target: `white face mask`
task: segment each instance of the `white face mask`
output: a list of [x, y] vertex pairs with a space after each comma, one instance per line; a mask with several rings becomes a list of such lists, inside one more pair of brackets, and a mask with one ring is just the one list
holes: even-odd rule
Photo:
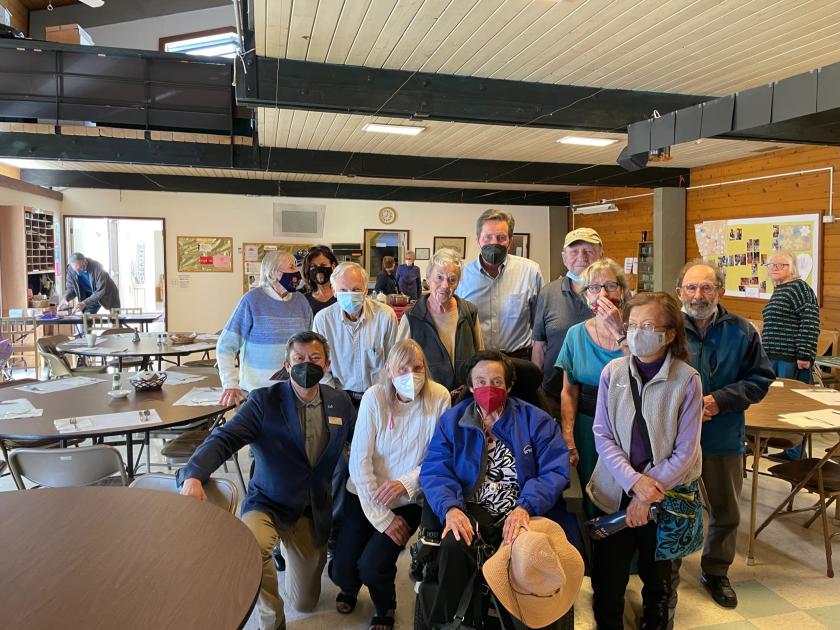
[[667, 344], [665, 331], [651, 331], [638, 328], [627, 332], [627, 341], [629, 350], [633, 356], [642, 357], [652, 356]]
[[414, 400], [422, 389], [425, 383], [425, 374], [421, 372], [410, 372], [394, 377], [392, 381], [397, 393], [403, 398], [409, 400]]

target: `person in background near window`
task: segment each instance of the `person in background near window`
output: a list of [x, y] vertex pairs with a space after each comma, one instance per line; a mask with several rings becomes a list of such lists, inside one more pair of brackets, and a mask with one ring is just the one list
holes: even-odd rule
[[[729, 608], [737, 607], [737, 597], [726, 574], [735, 557], [737, 530], [740, 521], [739, 498], [743, 481], [743, 456], [745, 440], [745, 410], [765, 397], [774, 376], [757, 331], [748, 321], [726, 310], [719, 302], [725, 291], [722, 271], [702, 260], [695, 260], [686, 264], [678, 275], [676, 292], [682, 303], [689, 349], [689, 363], [700, 373], [703, 385], [702, 478], [708, 495], [709, 526], [701, 562], [701, 581], [718, 605]], [[678, 560], [674, 579], [678, 582]]]
[[113, 280], [98, 261], [85, 257], [81, 252], [75, 252], [70, 256], [65, 278], [65, 296], [58, 306], [58, 310], [65, 310], [74, 297], [78, 300], [72, 312], [97, 313], [102, 306], [108, 309], [119, 308], [121, 304], [119, 290]]
[[[307, 301], [297, 290], [301, 282], [301, 275], [297, 270], [295, 256], [286, 252], [274, 251], [266, 254], [261, 262], [260, 286], [252, 289], [242, 297], [219, 337], [216, 348], [218, 368], [224, 392], [221, 399], [221, 405], [238, 404], [246, 398], [248, 392], [271, 384], [271, 378], [282, 366], [286, 343], [291, 336], [301, 331], [310, 329], [313, 321], [312, 310]], [[239, 367], [235, 367], [238, 353]]]
[[531, 360], [543, 371], [543, 389], [549, 402], [549, 410], [555, 418], [560, 418], [560, 400], [563, 383], [563, 372], [556, 367], [557, 359], [568, 331], [573, 325], [590, 318], [593, 314], [581, 292], [582, 283], [580, 276], [588, 266], [603, 257], [602, 241], [597, 232], [590, 228], [580, 228], [567, 233], [561, 256], [568, 272], [564, 276], [551, 282], [541, 291], [537, 301], [533, 330], [533, 346]]
[[394, 257], [385, 255], [382, 259], [382, 271], [378, 274], [374, 289], [374, 294], [382, 293], [386, 295], [397, 294], [399, 291], [395, 275], [396, 263]]
[[501, 351], [514, 358], [531, 359], [532, 325], [537, 298], [543, 285], [543, 279], [539, 265], [529, 259], [509, 254], [516, 222], [512, 215], [505, 211], [489, 209], [481, 214], [476, 223], [476, 233], [480, 254], [477, 259], [467, 264], [456, 292], [458, 296], [475, 304], [479, 315], [485, 348]]
[[413, 301], [418, 300], [422, 294], [421, 277], [421, 273], [419, 267], [415, 266], [415, 255], [414, 251], [410, 250], [405, 253], [405, 262], [397, 267], [396, 278], [400, 292], [408, 296]]
[[331, 274], [339, 262], [329, 247], [321, 245], [311, 247], [304, 259], [302, 267], [303, 280], [309, 290], [305, 294], [314, 316], [321, 310], [337, 302], [330, 281]]
[[326, 562], [326, 544], [331, 524], [331, 482], [334, 470], [351, 436], [356, 415], [355, 408], [345, 393], [319, 383], [330, 362], [330, 346], [321, 335], [307, 331], [292, 336], [287, 343], [283, 366], [291, 378], [254, 391], [232, 419], [214, 430], [176, 474], [182, 494], [206, 501], [202, 485], [216, 469], [245, 446], [250, 444], [255, 457], [255, 466], [241, 510], [241, 519], [256, 538], [262, 557], [262, 576], [257, 607], [260, 630], [285, 630], [284, 601], [279, 597], [277, 574], [272, 559], [272, 551], [279, 539], [288, 565], [285, 574], [285, 596], [297, 611], [309, 612], [314, 609], [320, 596], [322, 571]]
[[417, 501], [422, 495], [419, 483], [420, 468], [439, 418], [450, 406], [449, 392], [431, 378], [420, 346], [413, 340], [402, 340], [391, 351], [379, 383], [368, 389], [362, 400], [351, 446], [350, 471], [344, 510], [344, 518], [334, 557], [328, 568], [329, 576], [342, 589], [336, 600], [337, 611], [348, 615], [354, 608], [361, 585], [366, 585], [376, 610], [370, 625], [372, 630], [387, 630], [393, 627], [396, 602], [395, 580], [398, 556], [420, 522], [421, 508]]
[[[626, 337], [624, 331], [623, 306], [630, 298], [629, 284], [621, 266], [611, 259], [602, 259], [589, 266], [580, 274], [581, 294], [594, 316], [569, 328], [555, 365], [563, 374], [563, 387], [561, 397], [561, 422], [564, 438], [570, 450], [570, 464], [576, 466], [582, 488], [586, 487], [598, 460], [593, 427], [598, 389], [602, 371], [609, 362], [627, 354]], [[595, 518], [595, 507], [588, 497], [584, 495], [584, 508], [588, 518]]]
[[657, 523], [649, 520], [650, 506], [665, 499], [665, 492], [695, 481], [701, 474], [700, 439], [702, 404], [702, 387], [698, 372], [686, 363], [688, 355], [683, 318], [676, 300], [666, 293], [641, 293], [629, 301], [627, 311], [627, 340], [631, 357], [618, 358], [606, 365], [600, 376], [594, 432], [599, 459], [586, 491], [600, 511], [608, 515], [625, 508], [628, 528], [592, 542], [592, 569], [593, 609], [597, 627], [602, 630], [618, 630], [624, 627], [625, 592], [634, 555], [638, 552], [638, 571], [643, 583], [641, 628], [664, 630], [672, 628], [675, 585], [672, 581], [673, 560], [658, 559]]
[[462, 259], [453, 249], [440, 249], [428, 263], [426, 277], [431, 291], [419, 299], [402, 317], [397, 334], [398, 339], [412, 338], [419, 343], [424, 352], [429, 370], [434, 380], [450, 390], [454, 398], [461, 390], [465, 382], [465, 365], [477, 351], [484, 350], [476, 306], [454, 295], [462, 273]]
[[[817, 349], [817, 342], [820, 331], [820, 311], [814, 291], [799, 275], [795, 257], [788, 251], [776, 251], [770, 256], [767, 264], [768, 275], [774, 286], [770, 300], [763, 310], [762, 343], [776, 377], [795, 379], [805, 383], [812, 383], [811, 372]], [[799, 459], [801, 455], [801, 444], [785, 451], [781, 457], [785, 459]]]

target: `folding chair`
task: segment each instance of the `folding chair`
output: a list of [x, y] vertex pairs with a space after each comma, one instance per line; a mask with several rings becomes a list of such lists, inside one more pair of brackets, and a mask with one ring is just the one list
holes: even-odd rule
[[21, 489], [25, 489], [24, 478], [40, 486], [47, 487], [61, 487], [95, 485], [111, 485], [114, 480], [121, 481], [119, 485], [128, 486], [128, 478], [121, 456], [115, 448], [105, 445], [95, 445], [75, 448], [16, 448], [9, 453], [8, 463], [16, 484]]
[[[233, 514], [236, 513], [238, 502], [238, 492], [234, 483], [226, 479], [220, 478], [210, 478], [202, 485], [209, 502]], [[160, 473], [151, 473], [136, 478], [128, 487], [170, 492], [175, 493], [179, 492], [175, 475]]]

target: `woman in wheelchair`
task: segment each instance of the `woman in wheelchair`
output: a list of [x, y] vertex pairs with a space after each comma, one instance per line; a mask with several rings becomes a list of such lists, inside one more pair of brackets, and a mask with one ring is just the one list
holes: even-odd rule
[[[442, 415], [419, 474], [427, 507], [442, 530], [437, 560], [438, 587], [427, 618], [434, 624], [446, 624], [456, 616], [464, 587], [478, 571], [476, 549], [499, 544], [511, 544], [522, 531], [528, 530], [531, 516], [545, 516], [564, 525], [574, 520], [563, 510], [562, 493], [569, 483], [569, 453], [559, 427], [551, 416], [537, 407], [508, 396], [514, 381], [514, 368], [509, 358], [497, 351], [481, 351], [468, 362], [466, 382], [472, 395]], [[570, 527], [569, 539], [577, 540], [577, 531]]]
[[335, 602], [338, 612], [348, 614], [354, 609], [358, 592], [363, 584], [367, 586], [376, 611], [370, 625], [371, 630], [387, 630], [394, 626], [396, 562], [400, 553], [420, 522], [421, 508], [416, 502], [420, 495], [419, 470], [439, 418], [449, 408], [451, 398], [447, 388], [431, 380], [422, 349], [414, 340], [403, 340], [393, 347], [387, 359], [381, 382], [366, 391], [361, 401], [351, 447], [347, 488], [342, 526], [339, 533], [334, 558], [329, 567], [329, 576], [342, 589]]

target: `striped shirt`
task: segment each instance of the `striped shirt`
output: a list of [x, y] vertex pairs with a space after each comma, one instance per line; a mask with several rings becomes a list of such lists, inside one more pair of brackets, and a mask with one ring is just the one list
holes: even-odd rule
[[[222, 386], [226, 389], [240, 388], [248, 391], [271, 384], [270, 377], [283, 366], [288, 339], [296, 333], [309, 330], [313, 320], [312, 310], [304, 296], [299, 293], [292, 293], [282, 298], [270, 288], [254, 288], [243, 296], [221, 334], [217, 343], [217, 359]], [[235, 364], [239, 352], [239, 369]]]
[[815, 293], [803, 279], [797, 279], [792, 281], [776, 286], [768, 303], [763, 310], [763, 320], [762, 343], [768, 358], [787, 361], [804, 360], [813, 361], [816, 355], [817, 341], [820, 331], [820, 315]]

